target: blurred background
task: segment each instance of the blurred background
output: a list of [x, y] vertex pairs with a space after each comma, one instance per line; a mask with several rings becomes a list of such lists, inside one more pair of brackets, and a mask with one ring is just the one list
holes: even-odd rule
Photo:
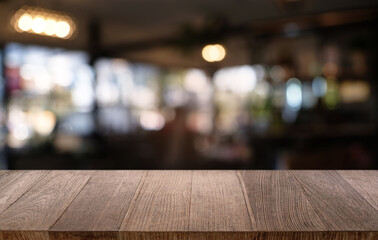
[[378, 1], [334, 0], [234, 0], [202, 1], [146, 0], [0, 0], [0, 169], [376, 169], [378, 164], [378, 70]]

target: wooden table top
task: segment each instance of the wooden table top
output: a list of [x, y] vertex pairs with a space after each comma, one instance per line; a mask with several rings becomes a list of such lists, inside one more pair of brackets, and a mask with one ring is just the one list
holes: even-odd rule
[[378, 171], [230, 171], [70, 171], [28, 171], [0, 171], [0, 240], [17, 239], [27, 240], [52, 239], [121, 239], [125, 240], [194, 239], [340, 239], [378, 239]]

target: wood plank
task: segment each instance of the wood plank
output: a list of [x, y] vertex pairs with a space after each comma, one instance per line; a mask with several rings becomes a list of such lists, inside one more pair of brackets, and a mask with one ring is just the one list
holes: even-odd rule
[[14, 171], [2, 171], [0, 177], [0, 214], [12, 204], [39, 181], [47, 175], [49, 171], [22, 171], [16, 170]]
[[[273, 231], [269, 232], [212, 232], [196, 233], [188, 232], [189, 239], [204, 240], [229, 240], [233, 239], [240, 240], [305, 240], [346, 240], [344, 239], [353, 240], [373, 240], [378, 236], [377, 232], [312, 232], [314, 231], [306, 232], [278, 232]], [[156, 238], [159, 239], [164, 239], [162, 238]]]
[[64, 232], [52, 231], [54, 232], [49, 232], [49, 240], [117, 240], [118, 238], [118, 233], [116, 232], [97, 231], [85, 232], [74, 232], [76, 231], [70, 232]]
[[[69, 207], [51, 229], [51, 231], [63, 232], [53, 236], [59, 236], [59, 239], [64, 239], [64, 231], [92, 231], [96, 232], [100, 231], [118, 231], [119, 228], [124, 218], [141, 179], [144, 173], [143, 171], [96, 171], [82, 190]], [[67, 240], [70, 237], [66, 236]]]
[[190, 218], [190, 231], [252, 231], [251, 221], [249, 217], [247, 208], [240, 183], [236, 171], [194, 171], [193, 173]]
[[131, 204], [124, 220], [120, 228], [120, 232], [121, 239], [129, 239], [128, 231], [134, 231], [139, 232], [144, 231], [148, 232], [157, 231], [172, 231], [174, 232], [187, 231], [189, 226], [190, 197], [192, 173], [191, 171], [148, 171], [144, 177]]
[[316, 213], [304, 194], [301, 187], [287, 171], [239, 171], [245, 189], [247, 201], [251, 209], [251, 214], [254, 219], [255, 224], [254, 228], [260, 231], [316, 231], [327, 230], [319, 217]]
[[337, 171], [337, 173], [343, 177], [349, 184], [377, 210], [378, 210], [378, 171], [368, 170], [355, 170], [353, 171], [349, 170], [347, 171]]
[[3, 231], [11, 231], [17, 234], [17, 230], [28, 231], [46, 231], [54, 224], [84, 186], [94, 171], [51, 171], [39, 182], [0, 215], [0, 229]]
[[292, 174], [301, 185], [307, 197], [317, 213], [322, 220], [329, 231], [377, 231], [378, 221], [378, 212], [359, 194], [339, 175], [334, 171], [291, 171]]
[[187, 240], [188, 238], [188, 232], [127, 232], [127, 235], [123, 234], [122, 236], [121, 234], [121, 239], [126, 240], [175, 240]]
[[145, 233], [130, 233], [128, 240], [183, 240], [187, 239], [204, 240], [230, 240], [234, 239], [239, 240], [309, 240], [346, 240], [344, 239], [353, 240], [374, 240], [378, 236], [376, 232], [306, 232], [189, 232], [181, 233], [163, 232]]
[[188, 240], [222, 240], [309, 239], [313, 240], [350, 239], [378, 240], [378, 212], [376, 208], [377, 200], [377, 171], [0, 171], [0, 204], [9, 204], [0, 214], [0, 240], [84, 240], [88, 239], [113, 240], [161, 240], [165, 239]]
[[47, 232], [45, 231], [4, 231], [3, 234], [3, 240], [49, 240], [49, 237]]
[[[231, 239], [244, 240], [278, 240], [304, 240], [302, 239], [311, 240], [372, 240], [377, 239], [378, 235], [377, 232], [251, 232], [229, 232], [231, 233], [224, 232], [218, 233], [214, 232], [202, 233], [198, 233], [188, 232], [184, 233], [162, 232], [143, 233], [129, 232], [127, 240], [184, 240], [188, 238], [199, 240], [227, 240]], [[50, 240], [87, 240], [89, 239], [104, 240], [112, 239], [114, 233], [108, 232], [96, 232], [92, 233], [84, 232], [74, 232], [67, 234], [66, 233], [62, 234], [58, 232], [50, 233]], [[5, 237], [4, 240], [34, 240], [47, 239], [46, 232], [23, 232], [16, 234], [9, 234], [9, 232], [4, 232]]]

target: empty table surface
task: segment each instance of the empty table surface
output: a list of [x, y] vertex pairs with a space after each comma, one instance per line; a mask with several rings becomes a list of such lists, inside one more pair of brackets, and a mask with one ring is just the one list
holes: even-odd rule
[[125, 239], [135, 240], [186, 239], [317, 239], [378, 239], [378, 171], [237, 171], [233, 170], [219, 171], [179, 171], [175, 170], [161, 171], [72, 171], [30, 171], [0, 171], [0, 240], [17, 239]]

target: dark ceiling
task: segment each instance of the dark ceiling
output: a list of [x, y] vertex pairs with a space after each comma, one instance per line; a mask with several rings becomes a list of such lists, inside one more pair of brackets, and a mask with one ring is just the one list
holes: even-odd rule
[[[293, 21], [299, 23], [310, 16], [315, 17], [325, 13], [337, 13], [376, 9], [378, 1], [368, 0], [234, 0], [134, 0], [39, 0], [29, 1], [21, 0], [7, 1], [1, 0], [0, 5], [0, 38], [2, 42], [15, 41], [72, 48], [87, 49], [90, 45], [103, 49], [105, 54], [111, 54], [139, 61], [153, 62], [163, 65], [192, 67], [203, 67], [204, 63], [200, 56], [200, 48], [195, 46], [191, 49], [192, 55], [171, 47], [172, 40], [185, 38], [190, 40], [203, 36], [199, 32], [209, 32], [213, 22], [207, 20], [221, 20], [222, 24], [221, 29], [227, 30], [222, 39], [233, 52], [234, 58], [229, 56], [225, 64], [239, 64], [247, 60], [245, 36], [250, 32], [254, 34], [279, 31], [276, 26], [285, 21]], [[10, 29], [8, 22], [13, 12], [24, 5], [37, 6], [67, 12], [77, 20], [79, 33], [74, 40], [58, 40], [16, 33]], [[97, 40], [93, 39], [95, 35], [91, 34], [89, 26], [95, 19], [99, 32]], [[189, 26], [193, 35], [185, 35], [184, 26]], [[363, 19], [366, 14], [354, 15], [354, 20]], [[344, 21], [348, 19], [352, 15], [345, 15]], [[375, 10], [367, 14], [376, 14]], [[94, 40], [96, 44], [91, 44]], [[207, 25], [208, 29], [203, 26]]]

